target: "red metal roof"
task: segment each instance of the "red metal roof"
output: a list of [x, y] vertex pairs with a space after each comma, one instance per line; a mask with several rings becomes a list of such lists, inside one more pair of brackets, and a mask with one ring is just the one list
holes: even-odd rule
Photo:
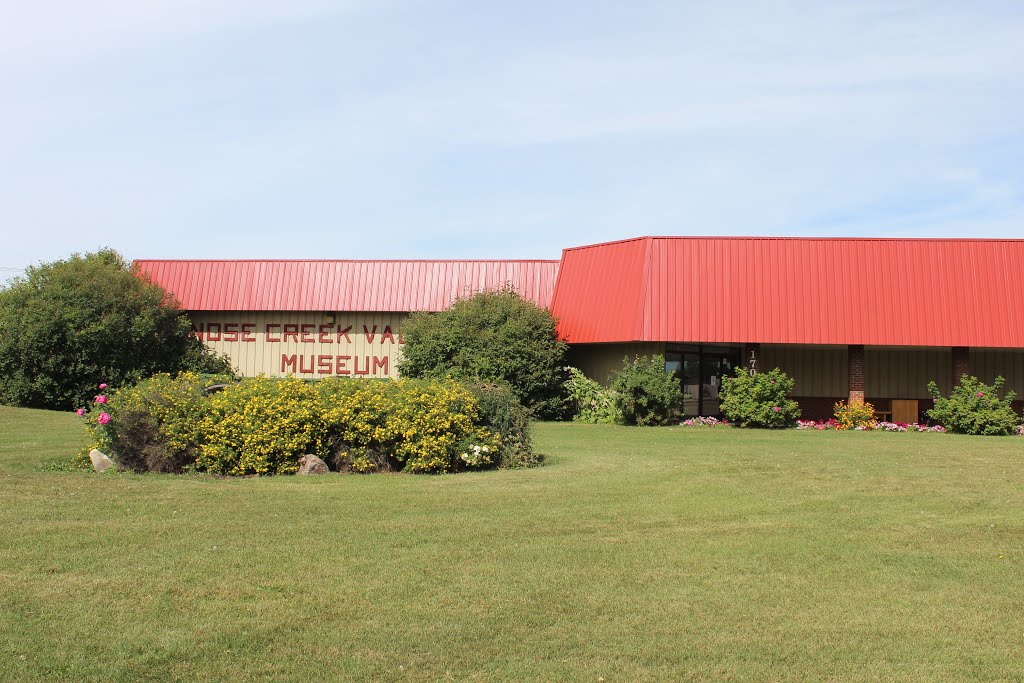
[[508, 285], [522, 296], [544, 307], [550, 307], [559, 262], [546, 260], [217, 260], [136, 260], [138, 269], [175, 296], [185, 311], [387, 311], [391, 312], [438, 311], [447, 308], [455, 299], [478, 291], [498, 289]]
[[1006, 347], [1024, 347], [1024, 240], [879, 239], [825, 238], [646, 237], [564, 250], [552, 308], [562, 335], [571, 343], [643, 341]]

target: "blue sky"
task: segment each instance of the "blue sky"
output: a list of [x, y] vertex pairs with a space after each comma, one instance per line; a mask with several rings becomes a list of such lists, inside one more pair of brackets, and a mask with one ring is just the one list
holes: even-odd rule
[[37, 1], [0, 5], [0, 268], [14, 268], [108, 245], [133, 258], [557, 258], [562, 247], [647, 234], [1024, 237], [1024, 2], [536, 2], [167, 0], [66, 2]]

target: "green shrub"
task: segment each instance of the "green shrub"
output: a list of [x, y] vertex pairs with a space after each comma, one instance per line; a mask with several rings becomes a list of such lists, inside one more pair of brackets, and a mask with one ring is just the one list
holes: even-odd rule
[[996, 378], [993, 385], [986, 385], [976, 377], [963, 375], [958, 386], [954, 387], [948, 399], [942, 396], [934, 380], [928, 384], [928, 390], [934, 401], [934, 407], [927, 412], [929, 418], [942, 424], [946, 430], [958, 433], [977, 435], [1005, 435], [1014, 434], [1019, 418], [1010, 406], [1016, 396], [1015, 392], [1007, 391], [1004, 397], [1000, 399], [999, 395], [1006, 381], [1000, 376]]
[[771, 372], [750, 374], [742, 369], [738, 369], [735, 376], [724, 378], [722, 386], [721, 411], [730, 422], [741, 427], [772, 428], [784, 428], [793, 425], [800, 416], [800, 411], [797, 403], [789, 398], [796, 382], [776, 367]]
[[65, 410], [88, 405], [99, 382], [123, 387], [156, 373], [193, 369], [205, 372], [230, 372], [223, 358], [217, 358], [191, 333], [191, 323], [164, 289], [140, 277], [123, 257], [113, 250], [105, 250], [28, 268], [27, 276], [13, 279], [8, 287], [0, 290], [0, 403], [33, 407]]
[[[93, 438], [92, 446], [108, 454], [120, 468], [140, 472], [179, 472], [196, 462], [203, 439], [202, 422], [211, 408], [210, 397], [205, 390], [211, 385], [231, 380], [230, 376], [201, 376], [194, 373], [181, 373], [175, 377], [162, 373], [133, 385], [115, 390], [99, 389], [91, 412], [86, 415], [87, 427]], [[110, 417], [100, 424], [100, 416], [105, 413]], [[103, 398], [105, 403], [96, 403]]]
[[866, 429], [874, 427], [876, 422], [874, 415], [875, 409], [871, 402], [861, 401], [853, 401], [848, 404], [844, 401], [840, 401], [834, 404], [834, 415], [837, 430]]
[[574, 367], [567, 367], [569, 378], [565, 383], [565, 388], [570, 402], [575, 405], [574, 421], [595, 424], [613, 424], [619, 421], [620, 417], [615, 402], [615, 393], [610, 389], [603, 387], [596, 381], [586, 377], [582, 371]]
[[612, 380], [611, 389], [615, 392], [614, 403], [621, 422], [628, 425], [665, 425], [678, 418], [683, 396], [678, 380], [667, 371], [663, 355], [658, 355], [651, 357], [638, 357], [631, 361], [627, 356], [624, 360], [623, 367]]
[[501, 444], [497, 466], [510, 469], [537, 466], [543, 463], [543, 456], [534, 451], [530, 429], [530, 413], [519, 401], [510, 387], [502, 383], [479, 383], [468, 387], [473, 393], [477, 401], [481, 422], [500, 437]]
[[414, 313], [403, 326], [404, 348], [399, 370], [403, 377], [440, 379], [448, 377], [467, 382], [506, 382], [524, 405], [539, 417], [557, 417], [565, 411], [565, 401], [562, 385], [562, 371], [567, 345], [557, 337], [555, 321], [549, 312], [510, 290], [483, 292], [466, 299], [459, 299], [447, 310], [436, 313]]

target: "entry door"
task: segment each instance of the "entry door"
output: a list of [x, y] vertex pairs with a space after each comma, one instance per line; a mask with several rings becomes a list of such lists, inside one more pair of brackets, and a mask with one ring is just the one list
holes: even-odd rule
[[718, 416], [720, 412], [720, 397], [722, 357], [708, 354], [704, 357], [702, 365], [702, 390], [701, 415], [710, 416]]
[[738, 361], [738, 354], [730, 351], [711, 351], [702, 353], [701, 372], [701, 400], [699, 408], [701, 416], [721, 416], [721, 389], [724, 379], [734, 374]]

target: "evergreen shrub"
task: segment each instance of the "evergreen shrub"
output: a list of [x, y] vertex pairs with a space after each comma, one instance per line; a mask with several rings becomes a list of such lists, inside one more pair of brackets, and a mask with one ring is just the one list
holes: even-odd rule
[[116, 251], [106, 249], [28, 268], [26, 275], [12, 279], [6, 288], [0, 288], [0, 403], [30, 407], [66, 410], [88, 405], [100, 382], [123, 387], [157, 373], [186, 371], [228, 373], [232, 371], [224, 356], [216, 357], [193, 335], [190, 321], [167, 292], [141, 275]]
[[450, 308], [437, 313], [415, 312], [403, 326], [404, 348], [398, 371], [406, 378], [453, 378], [467, 383], [506, 382], [523, 405], [538, 417], [559, 417], [565, 410], [562, 372], [567, 346], [557, 335], [555, 321], [549, 311], [523, 298], [510, 289], [500, 291], [482, 292], [471, 297], [455, 301]]
[[628, 357], [624, 358], [623, 369], [616, 374], [611, 384], [611, 388], [614, 393], [614, 404], [621, 423], [629, 425], [666, 425], [679, 417], [683, 396], [679, 382], [671, 373], [667, 372], [664, 357], [660, 355], [649, 357], [638, 357], [631, 361]]

